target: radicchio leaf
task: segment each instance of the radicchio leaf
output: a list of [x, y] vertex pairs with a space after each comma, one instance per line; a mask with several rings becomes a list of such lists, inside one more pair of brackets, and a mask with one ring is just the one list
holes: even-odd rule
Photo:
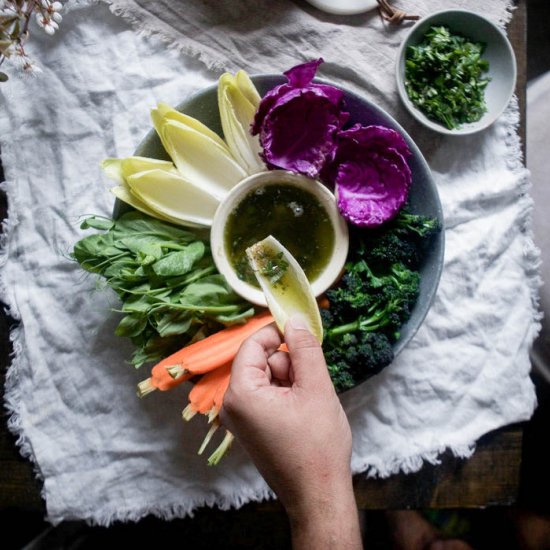
[[364, 126], [356, 125], [349, 129], [338, 133], [338, 144], [328, 177], [335, 183], [335, 190], [340, 212], [349, 222], [362, 227], [375, 227], [393, 218], [406, 202], [412, 178], [406, 158], [411, 154], [403, 137], [397, 131], [381, 126]]
[[264, 96], [257, 111], [252, 129], [253, 136], [258, 133], [263, 150], [262, 156], [268, 167], [286, 169], [312, 177], [317, 177], [328, 159], [333, 157], [336, 144], [335, 139], [337, 134], [349, 117], [348, 113], [343, 111], [343, 92], [332, 86], [313, 83], [313, 79], [322, 59], [318, 59], [292, 68], [284, 73], [289, 81], [272, 89]]

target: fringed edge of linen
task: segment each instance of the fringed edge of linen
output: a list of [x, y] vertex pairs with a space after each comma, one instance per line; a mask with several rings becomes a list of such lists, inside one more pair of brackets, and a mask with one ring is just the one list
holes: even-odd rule
[[[8, 414], [7, 428], [16, 438], [15, 442], [21, 455], [30, 461], [33, 467], [34, 473], [38, 480], [43, 481], [42, 473], [34, 455], [31, 443], [24, 430], [23, 419], [21, 412], [22, 403], [19, 382], [23, 350], [23, 328], [20, 324], [21, 318], [18, 308], [11, 298], [4, 277], [12, 231], [18, 224], [15, 193], [9, 192], [15, 183], [7, 171], [9, 166], [13, 165], [11, 159], [15, 156], [7, 140], [0, 137], [0, 146], [5, 176], [5, 181], [0, 183], [0, 189], [6, 194], [8, 206], [7, 216], [2, 222], [2, 232], [0, 236], [0, 298], [6, 314], [15, 322], [10, 328], [9, 338], [12, 346], [10, 357], [11, 361], [5, 374], [4, 401], [4, 406]], [[45, 492], [42, 486], [41, 496], [45, 501]]]
[[[531, 324], [525, 328], [524, 348], [526, 361], [517, 367], [524, 370], [523, 375], [528, 377], [531, 366], [529, 359], [529, 351], [541, 328], [542, 313], [539, 308], [539, 290], [542, 285], [540, 270], [541, 262], [541, 254], [534, 242], [533, 224], [532, 223], [534, 207], [533, 199], [529, 194], [531, 183], [528, 169], [524, 166], [521, 140], [518, 132], [519, 124], [519, 113], [518, 100], [515, 95], [500, 119], [504, 122], [505, 141], [507, 150], [506, 161], [509, 168], [518, 178], [517, 197], [521, 212], [517, 219], [523, 238], [523, 262], [525, 278], [529, 287], [531, 300]], [[466, 459], [474, 454], [477, 440], [488, 432], [484, 430], [469, 440], [419, 451], [403, 458], [385, 457], [374, 462], [368, 458], [352, 460], [352, 469], [355, 474], [363, 474], [370, 478], [385, 478], [401, 472], [406, 474], [418, 472], [426, 462], [433, 465], [441, 464], [440, 456], [448, 450], [456, 457]], [[521, 418], [516, 418], [518, 422], [530, 420], [536, 406], [536, 394], [532, 388], [532, 409]], [[496, 429], [504, 427], [506, 423], [492, 427]]]
[[[154, 37], [158, 38], [167, 46], [168, 50], [183, 54], [199, 60], [210, 70], [217, 70], [222, 71], [231, 69], [221, 59], [217, 59], [207, 53], [204, 49], [189, 42], [183, 43], [180, 39], [177, 32], [168, 25], [158, 19], [151, 18], [149, 13], [142, 10], [133, 0], [101, 0], [106, 3], [113, 14], [121, 17], [127, 21], [132, 27], [138, 36], [146, 38]], [[147, 25], [143, 20], [147, 18]]]
[[[104, 506], [100, 510], [96, 510], [88, 517], [79, 517], [74, 519], [84, 521], [88, 524], [107, 527], [117, 522], [136, 522], [151, 515], [165, 521], [190, 517], [194, 517], [195, 512], [202, 508], [217, 508], [223, 511], [234, 509], [238, 509], [251, 502], [260, 502], [276, 498], [275, 494], [268, 488], [254, 490], [248, 487], [242, 487], [239, 494], [212, 495], [204, 498], [196, 498], [185, 501], [169, 502], [147, 506], [133, 507], [126, 509], [120, 507]], [[74, 518], [49, 516], [48, 520], [55, 525]]]

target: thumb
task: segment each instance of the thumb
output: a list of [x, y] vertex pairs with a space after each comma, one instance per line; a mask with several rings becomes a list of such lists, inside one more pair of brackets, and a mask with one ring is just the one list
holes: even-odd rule
[[315, 337], [308, 329], [303, 320], [298, 316], [294, 316], [286, 323], [285, 330], [285, 342], [287, 345], [291, 363], [294, 382], [301, 386], [314, 386], [323, 385], [327, 383], [331, 384], [324, 357], [321, 345]]

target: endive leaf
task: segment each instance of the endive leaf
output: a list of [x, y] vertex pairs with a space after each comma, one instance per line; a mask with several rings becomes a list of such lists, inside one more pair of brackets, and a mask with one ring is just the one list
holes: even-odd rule
[[270, 235], [246, 249], [248, 259], [267, 301], [268, 307], [280, 331], [284, 334], [286, 322], [295, 315], [299, 315], [313, 335], [314, 335], [321, 344], [323, 340], [323, 328], [319, 308], [312, 288], [301, 266], [285, 247], [274, 236]]
[[250, 129], [258, 106], [249, 101], [249, 97], [255, 101], [253, 83], [241, 76], [247, 94], [238, 86], [237, 78], [228, 73], [224, 73], [219, 79], [218, 88], [218, 102], [223, 132], [231, 153], [248, 174], [253, 174], [265, 170], [265, 166], [260, 157], [261, 148], [258, 136], [251, 136]]
[[145, 157], [133, 156], [121, 159], [115, 158], [106, 158], [101, 164], [101, 166], [108, 177], [119, 183], [124, 183], [126, 178], [131, 175], [140, 172], [148, 170], [158, 169], [175, 172], [176, 170], [172, 162]]
[[235, 76], [236, 82], [238, 87], [248, 100], [254, 107], [255, 110], [257, 110], [261, 101], [261, 97], [255, 86], [250, 78], [247, 73], [243, 70], [239, 70]]
[[214, 214], [218, 205], [218, 200], [203, 189], [196, 186], [179, 175], [160, 170], [152, 170], [135, 174], [127, 178], [127, 182], [133, 194], [135, 195], [151, 209], [184, 225], [189, 224], [197, 224], [205, 226], [211, 225]]
[[161, 119], [178, 121], [202, 133], [218, 143], [222, 148], [227, 146], [220, 136], [203, 123], [196, 119], [178, 111], [164, 103], [158, 103], [157, 108], [152, 110], [151, 113], [154, 125], [158, 132], [162, 124]]
[[193, 227], [202, 227], [202, 225], [193, 223], [188, 221], [184, 223], [179, 219], [173, 218], [167, 215], [164, 215], [152, 209], [144, 202], [132, 193], [128, 185], [125, 184], [110, 188], [110, 192], [121, 201], [146, 214], [157, 219], [179, 225], [183, 225]]
[[227, 148], [220, 146], [217, 141], [177, 120], [164, 119], [161, 125], [160, 134], [166, 149], [180, 173], [184, 178], [196, 187], [203, 190], [221, 200], [241, 180], [248, 175], [234, 159]]

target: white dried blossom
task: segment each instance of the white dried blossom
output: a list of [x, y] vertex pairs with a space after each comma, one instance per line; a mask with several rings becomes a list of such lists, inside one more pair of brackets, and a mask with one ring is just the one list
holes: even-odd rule
[[39, 65], [27, 55], [22, 45], [18, 44], [14, 45], [11, 53], [10, 62], [16, 69], [25, 75], [30, 76], [35, 76], [39, 73], [43, 72]]
[[36, 20], [39, 26], [42, 27], [47, 34], [53, 35], [59, 27], [58, 23], [63, 19], [59, 12], [62, 8], [62, 4], [58, 1], [52, 2], [49, 0], [41, 0], [38, 9], [38, 13], [36, 13]]
[[[53, 35], [59, 27], [59, 23], [63, 20], [60, 12], [63, 7], [62, 2], [49, 0], [0, 0], [0, 66], [8, 58], [17, 66], [21, 68], [25, 73], [34, 74], [42, 71], [28, 57], [24, 50], [24, 44], [29, 34], [29, 23], [33, 13], [37, 24], [49, 35]], [[2, 73], [2, 82], [6, 79], [6, 74]]]
[[38, 74], [43, 72], [42, 68], [39, 66], [33, 61], [27, 58], [27, 60], [25, 64], [24, 64], [22, 68], [26, 75], [37, 76]]
[[59, 27], [57, 22], [50, 17], [46, 15], [46, 16], [40, 13], [36, 13], [36, 21], [39, 26], [44, 29], [45, 32], [52, 36]]

